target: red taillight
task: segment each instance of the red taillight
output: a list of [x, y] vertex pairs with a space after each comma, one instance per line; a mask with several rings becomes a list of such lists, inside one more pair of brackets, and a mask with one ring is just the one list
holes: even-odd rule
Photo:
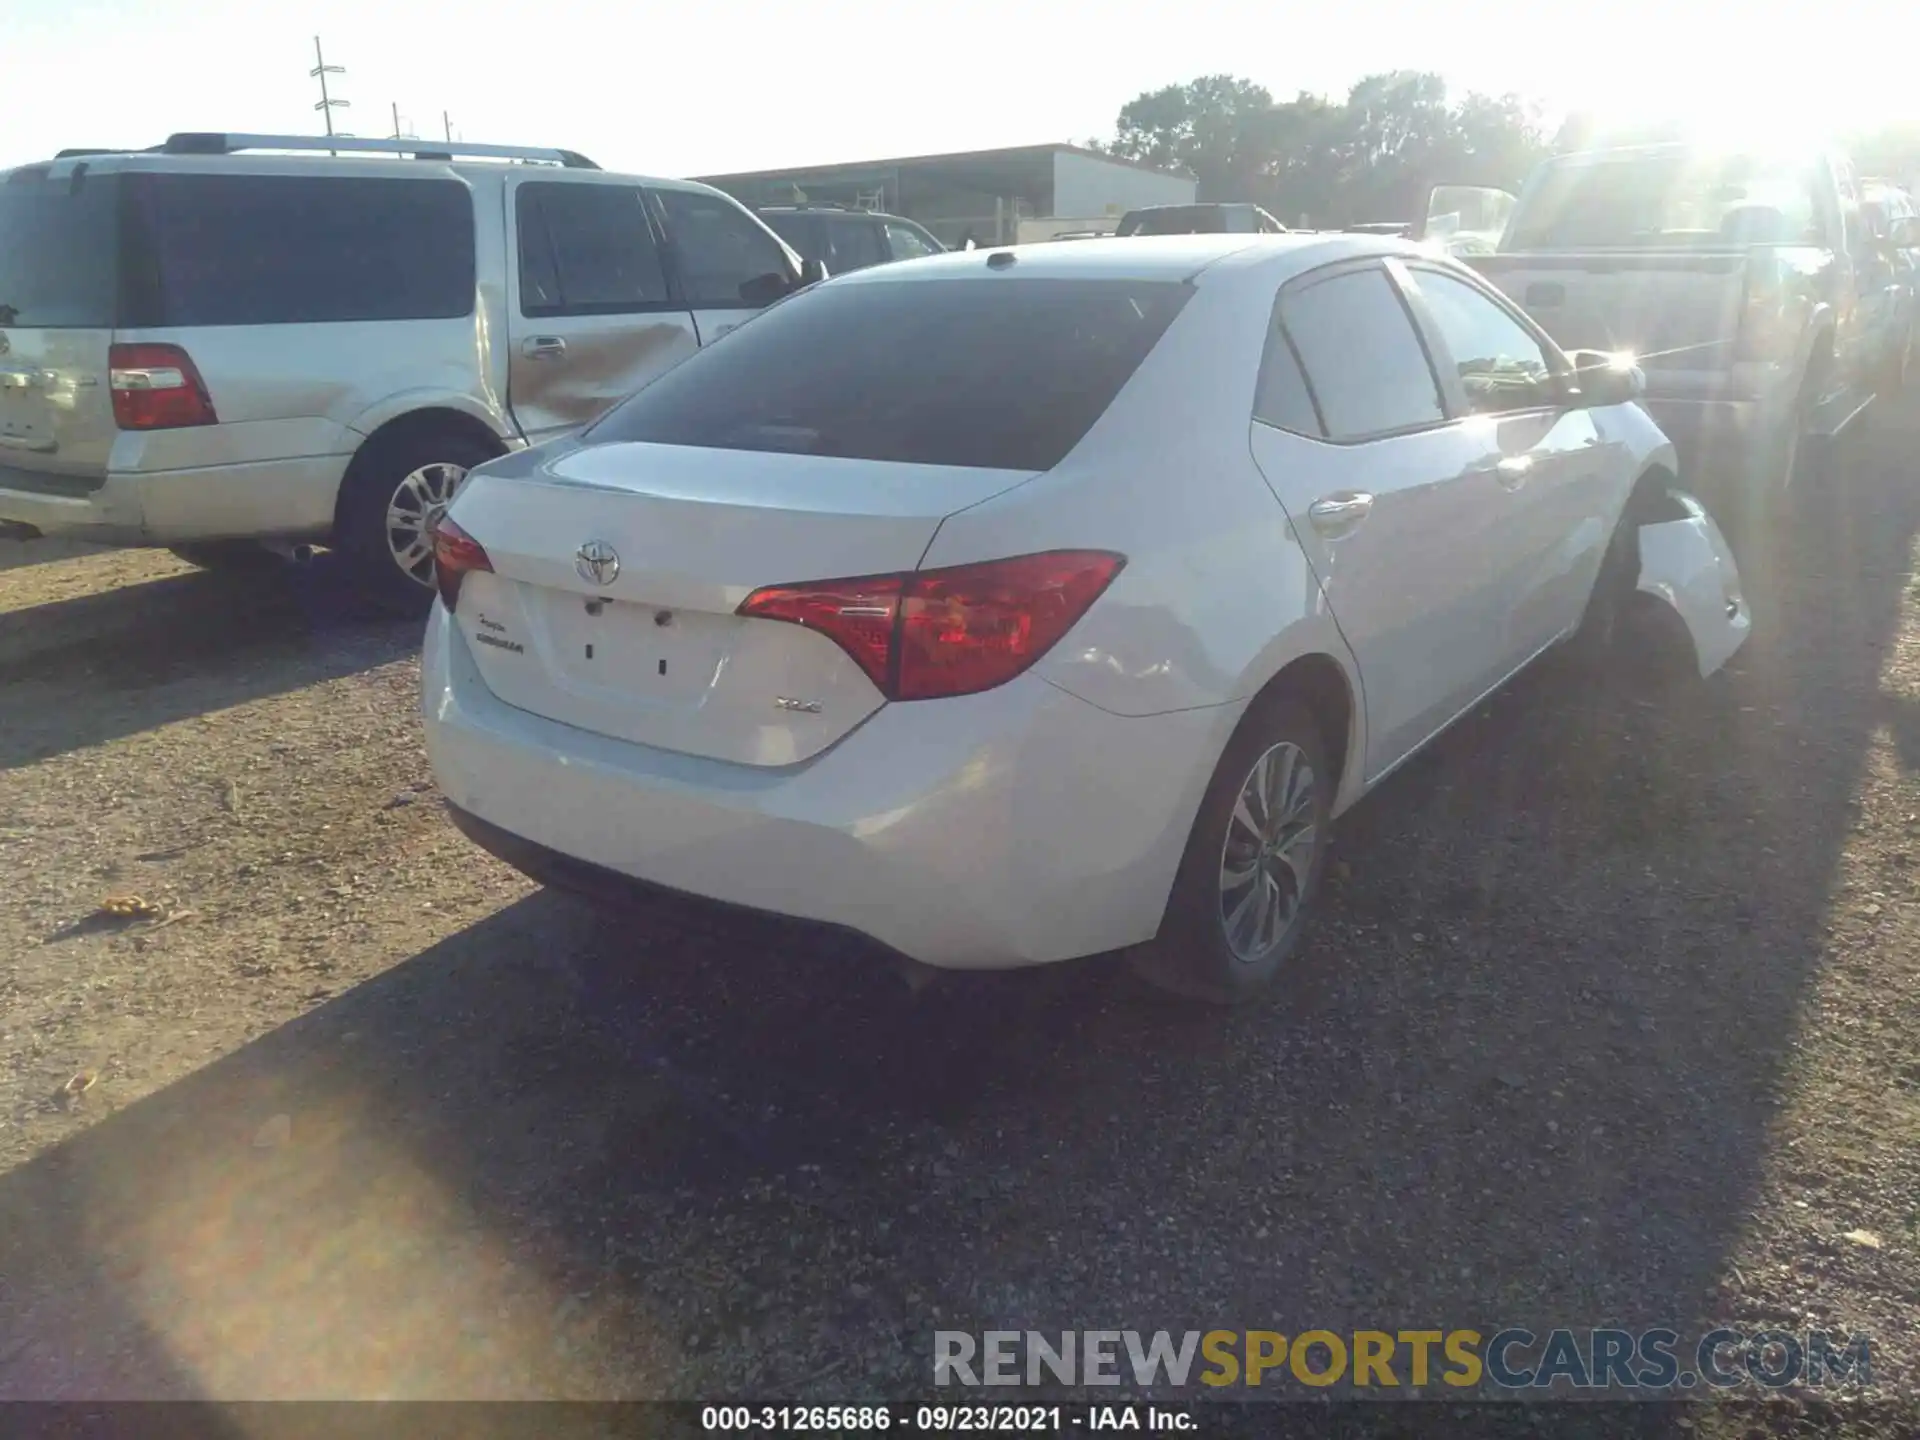
[[449, 518], [442, 516], [433, 528], [434, 566], [436, 584], [443, 603], [450, 613], [456, 609], [463, 576], [471, 571], [492, 572], [491, 561], [483, 547]]
[[178, 346], [159, 344], [117, 344], [110, 347], [109, 376], [113, 413], [120, 429], [141, 431], [217, 424], [217, 418], [203, 379], [188, 354]]
[[1079, 620], [1123, 567], [1125, 558], [1108, 552], [1056, 551], [952, 568], [765, 588], [754, 592], [738, 609], [740, 615], [797, 623], [817, 630], [840, 645], [889, 699], [908, 700], [957, 696], [987, 690], [1011, 680], [1038, 660]]

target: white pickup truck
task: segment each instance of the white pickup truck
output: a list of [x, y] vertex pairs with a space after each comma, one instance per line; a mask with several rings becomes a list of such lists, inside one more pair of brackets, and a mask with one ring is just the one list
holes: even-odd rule
[[1472, 265], [1519, 304], [1564, 347], [1632, 352], [1647, 378], [1643, 404], [1676, 444], [1688, 484], [1735, 533], [1763, 523], [1801, 466], [1803, 440], [1837, 435], [1871, 400], [1875, 348], [1864, 327], [1860, 291], [1865, 235], [1852, 168], [1838, 156], [1781, 157], [1713, 152], [1677, 143], [1559, 155], [1538, 167], [1517, 196], [1481, 187], [1444, 187], [1431, 193], [1424, 233]]

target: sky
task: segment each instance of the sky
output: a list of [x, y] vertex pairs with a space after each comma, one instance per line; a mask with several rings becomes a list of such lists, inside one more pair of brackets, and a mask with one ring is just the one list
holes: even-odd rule
[[[341, 130], [390, 135], [397, 102], [403, 131], [438, 136], [445, 110], [459, 139], [580, 149], [608, 170], [694, 175], [1108, 136], [1119, 107], [1142, 91], [1222, 71], [1261, 82], [1282, 99], [1302, 90], [1339, 96], [1361, 75], [1400, 67], [1439, 71], [1456, 90], [1519, 91], [1557, 114], [1586, 108], [1623, 121], [1651, 111], [1724, 126], [1734, 116], [1793, 135], [1920, 116], [1920, 74], [1906, 5], [1865, 0], [1779, 0], [1739, 6], [1678, 0], [1540, 0], [1531, 6], [1342, 0], [1308, 6], [1257, 0], [1135, 0], [1131, 7], [1074, 0], [782, 0], [688, 0], [643, 6], [627, 0], [188, 0], [0, 0], [0, 55], [7, 57], [0, 166], [42, 158], [65, 146], [146, 146], [179, 129], [319, 133], [313, 37], [345, 72], [329, 81], [351, 107], [334, 113]], [[1807, 37], [1833, 37], [1825, 53]]]

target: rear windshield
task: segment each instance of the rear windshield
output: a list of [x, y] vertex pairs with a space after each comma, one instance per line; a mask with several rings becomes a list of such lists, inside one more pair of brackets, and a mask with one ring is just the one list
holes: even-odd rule
[[44, 169], [18, 171], [0, 187], [0, 326], [43, 328], [112, 328], [115, 318], [118, 279], [117, 262], [116, 178], [108, 174], [48, 180]]
[[1124, 217], [1117, 230], [1119, 236], [1140, 236], [1225, 233], [1228, 229], [1226, 211], [1214, 206], [1170, 207], [1131, 213]]
[[1746, 156], [1718, 157], [1678, 153], [1552, 166], [1540, 173], [1514, 214], [1502, 247], [1509, 250], [1567, 250], [1765, 243], [1818, 243], [1821, 237], [1811, 168]]
[[475, 297], [474, 221], [471, 194], [463, 183], [450, 179], [272, 176], [229, 174], [140, 174], [126, 177], [131, 226], [140, 241], [126, 259], [126, 327], [192, 327], [453, 318], [471, 314]]
[[858, 459], [1038, 471], [1055, 466], [1089, 430], [1168, 327], [1191, 293], [1183, 283], [1122, 281], [1006, 278], [831, 284], [779, 303], [661, 376], [585, 433], [589, 443], [637, 441], [707, 448], [804, 453]]

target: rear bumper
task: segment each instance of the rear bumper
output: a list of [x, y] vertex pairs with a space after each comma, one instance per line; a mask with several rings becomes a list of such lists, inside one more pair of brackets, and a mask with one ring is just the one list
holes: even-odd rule
[[31, 525], [46, 535], [65, 535], [109, 544], [158, 545], [224, 538], [324, 539], [331, 532], [336, 497], [349, 457], [340, 455], [203, 467], [188, 470], [109, 473], [102, 484], [92, 489], [0, 466], [0, 519]]
[[1135, 945], [1156, 934], [1203, 786], [1240, 710], [1236, 705], [1136, 719], [1111, 716], [1029, 673], [982, 696], [884, 707], [836, 745], [805, 763], [775, 769], [704, 759], [602, 737], [507, 706], [485, 687], [463, 636], [436, 603], [422, 653], [423, 705], [428, 756], [447, 800], [479, 823], [467, 832], [534, 878], [610, 898], [630, 898], [653, 887], [855, 931], [917, 961], [949, 969], [994, 969], [1046, 963]]

